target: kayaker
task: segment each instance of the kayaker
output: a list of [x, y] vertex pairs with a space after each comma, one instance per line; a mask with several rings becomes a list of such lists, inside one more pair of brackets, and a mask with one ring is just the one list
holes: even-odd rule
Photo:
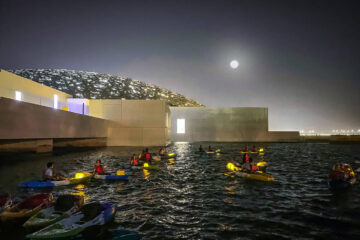
[[142, 153], [140, 153], [138, 159], [143, 161], [145, 158], [145, 151], [143, 148]]
[[165, 156], [166, 152], [165, 154], [165, 149], [163, 148], [162, 147], [159, 151], [159, 155], [161, 156]]
[[95, 168], [94, 166], [93, 172], [94, 174], [98, 174], [102, 175], [105, 174], [104, 168], [102, 164], [101, 166], [101, 160], [97, 160], [96, 163]]
[[211, 146], [209, 144], [208, 151], [209, 152], [213, 152], [213, 150]]
[[252, 150], [252, 152], [257, 152], [258, 151], [255, 145], [253, 145]]
[[202, 145], [200, 145], [199, 150], [199, 152], [205, 152], [203, 148], [202, 149]]
[[148, 162], [146, 163], [151, 164], [151, 153], [150, 155], [149, 151], [147, 147], [145, 150], [145, 162]]
[[243, 163], [249, 163], [250, 159], [248, 154], [247, 153], [243, 155]]
[[251, 170], [253, 172], [258, 171], [258, 168], [256, 163], [250, 156]]
[[131, 165], [133, 166], [137, 166], [139, 164], [136, 158], [136, 156], [134, 153], [131, 160]]
[[246, 145], [243, 150], [243, 152], [248, 152], [248, 146]]
[[64, 177], [59, 175], [60, 176], [55, 176], [54, 165], [54, 163], [53, 162], [49, 162], [47, 163], [47, 167], [43, 172], [43, 179], [46, 181], [55, 181], [62, 180], [66, 179]]

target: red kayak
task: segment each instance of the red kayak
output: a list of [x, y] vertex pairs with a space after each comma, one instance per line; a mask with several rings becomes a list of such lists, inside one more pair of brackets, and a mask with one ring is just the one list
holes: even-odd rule
[[2, 222], [12, 221], [19, 220], [25, 220], [32, 216], [38, 212], [42, 209], [50, 206], [53, 202], [53, 198], [52, 194], [45, 193], [41, 193], [32, 196], [17, 204], [12, 206], [12, 207], [6, 209], [0, 214], [0, 218]]

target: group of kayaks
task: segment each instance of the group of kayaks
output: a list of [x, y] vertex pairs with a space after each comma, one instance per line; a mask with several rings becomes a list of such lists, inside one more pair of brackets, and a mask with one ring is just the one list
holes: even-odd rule
[[[250, 171], [246, 170], [241, 167], [236, 165], [236, 163], [230, 162], [227, 163], [226, 167], [233, 175], [244, 178], [249, 179], [261, 181], [274, 181], [274, 177], [266, 172], [267, 162], [263, 160], [260, 160], [253, 164], [256, 164], [256, 170], [254, 171]], [[256, 151], [242, 151], [241, 154], [256, 154], [263, 155], [264, 153], [263, 147], [258, 150]]]
[[[21, 225], [27, 229], [27, 231], [33, 233], [26, 235], [30, 239], [54, 239], [75, 237], [79, 234], [88, 230], [92, 227], [98, 227], [104, 225], [114, 219], [116, 210], [114, 204], [109, 202], [99, 203], [101, 202], [93, 202], [85, 204], [83, 197], [70, 195], [61, 195], [54, 201], [53, 195], [48, 193], [38, 193], [18, 203], [10, 205], [0, 205], [2, 210], [0, 217], [2, 225], [10, 224]], [[6, 198], [1, 197], [2, 200]], [[0, 203], [3, 204], [3, 200]]]

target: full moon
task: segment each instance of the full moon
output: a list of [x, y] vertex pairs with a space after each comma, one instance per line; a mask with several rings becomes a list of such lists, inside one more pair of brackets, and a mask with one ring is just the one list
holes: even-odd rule
[[230, 62], [230, 66], [233, 70], [234, 69], [238, 68], [239, 64], [237, 60], [233, 60]]

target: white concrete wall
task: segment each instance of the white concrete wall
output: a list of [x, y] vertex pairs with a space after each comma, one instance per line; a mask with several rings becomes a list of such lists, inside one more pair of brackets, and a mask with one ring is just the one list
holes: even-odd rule
[[[266, 139], [268, 128], [268, 112], [267, 108], [220, 108], [198, 107], [171, 107], [171, 140], [174, 141], [253, 141], [260, 141]], [[185, 119], [186, 130], [184, 134], [177, 134], [177, 119]]]
[[168, 144], [169, 140], [169, 124], [166, 120], [170, 113], [166, 101], [160, 100], [89, 100], [89, 115], [92, 116], [110, 120], [110, 123], [107, 131], [108, 141], [108, 146], [163, 146]]

